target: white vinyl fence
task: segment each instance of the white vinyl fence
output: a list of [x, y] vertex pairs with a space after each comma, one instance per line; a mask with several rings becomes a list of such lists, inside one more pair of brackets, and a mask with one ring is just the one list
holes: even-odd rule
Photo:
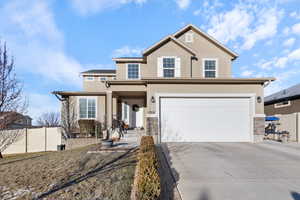
[[289, 133], [289, 142], [300, 142], [300, 113], [292, 113], [294, 114], [279, 115], [275, 115], [280, 118], [278, 128], [279, 131], [288, 131]]
[[41, 128], [27, 128], [16, 130], [5, 130], [5, 134], [9, 134], [13, 132], [14, 131], [20, 131], [18, 139], [5, 150], [4, 150], [3, 154], [7, 154], [24, 153], [31, 152], [52, 151], [56, 151], [57, 149], [57, 145], [61, 145], [62, 144], [62, 140], [61, 129], [58, 127], [54, 127], [48, 128], [45, 127]]

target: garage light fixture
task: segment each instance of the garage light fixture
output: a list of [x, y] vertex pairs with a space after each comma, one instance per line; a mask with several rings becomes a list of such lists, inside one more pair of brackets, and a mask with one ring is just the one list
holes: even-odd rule
[[151, 98], [151, 103], [155, 103], [155, 99], [153, 95]]
[[262, 102], [262, 100], [261, 96], [258, 96], [257, 98], [257, 102], [260, 103]]

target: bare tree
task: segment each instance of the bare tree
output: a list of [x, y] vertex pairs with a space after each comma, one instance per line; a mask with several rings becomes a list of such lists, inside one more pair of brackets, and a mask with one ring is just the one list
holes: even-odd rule
[[40, 126], [49, 127], [55, 127], [60, 126], [60, 114], [57, 112], [47, 112], [43, 113], [37, 120], [37, 124]]
[[62, 101], [61, 120], [61, 126], [63, 130], [63, 134], [65, 138], [70, 138], [74, 132], [78, 129], [78, 119], [76, 109], [76, 102], [73, 98], [69, 97], [67, 97], [61, 100]]
[[6, 148], [17, 140], [21, 132], [17, 130], [10, 134], [5, 134], [8, 132], [4, 130], [11, 124], [18, 119], [17, 114], [15, 115], [12, 113], [24, 113], [27, 106], [26, 102], [23, 97], [22, 93], [23, 89], [21, 83], [17, 80], [16, 75], [14, 72], [14, 61], [13, 57], [9, 59], [6, 44], [5, 42], [3, 46], [0, 42], [0, 116], [2, 116], [0, 120], [0, 158], [2, 158], [2, 153]]

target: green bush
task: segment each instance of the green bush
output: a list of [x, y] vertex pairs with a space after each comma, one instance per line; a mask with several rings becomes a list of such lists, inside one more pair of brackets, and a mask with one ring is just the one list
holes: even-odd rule
[[160, 183], [160, 179], [158, 171], [158, 166], [159, 168], [158, 161], [156, 151], [154, 143], [153, 138], [152, 136], [143, 136], [141, 140], [140, 150], [139, 152], [138, 161], [138, 165], [139, 171], [137, 179], [137, 199], [140, 200], [155, 200], [159, 199], [161, 188]]

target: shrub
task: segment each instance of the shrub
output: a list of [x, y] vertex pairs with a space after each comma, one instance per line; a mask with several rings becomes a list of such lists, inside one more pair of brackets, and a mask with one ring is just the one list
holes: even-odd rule
[[137, 179], [137, 199], [140, 200], [155, 200], [159, 199], [161, 187], [160, 184], [160, 179], [158, 171], [158, 166], [159, 168], [158, 161], [156, 151], [154, 143], [153, 138], [152, 136], [143, 136], [141, 140], [140, 151], [139, 150], [138, 163], [138, 167], [139, 171]]

